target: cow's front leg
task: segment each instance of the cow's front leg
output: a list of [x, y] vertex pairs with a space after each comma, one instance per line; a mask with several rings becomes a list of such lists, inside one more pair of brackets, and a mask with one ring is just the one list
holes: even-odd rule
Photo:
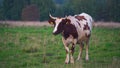
[[68, 64], [69, 62], [69, 49], [66, 45], [65, 47], [66, 51], [66, 56], [65, 63]]
[[72, 46], [70, 52], [71, 56], [70, 54], [70, 63], [74, 63], [74, 59], [73, 54], [74, 54], [75, 46], [77, 42], [77, 39], [73, 39], [72, 44]]
[[76, 45], [72, 45], [70, 52], [71, 53], [70, 56], [70, 63], [74, 63], [74, 58], [73, 57], [75, 46]]
[[69, 48], [67, 43], [65, 39], [63, 37], [62, 39], [66, 52], [66, 56], [65, 63], [68, 64], [69, 62]]

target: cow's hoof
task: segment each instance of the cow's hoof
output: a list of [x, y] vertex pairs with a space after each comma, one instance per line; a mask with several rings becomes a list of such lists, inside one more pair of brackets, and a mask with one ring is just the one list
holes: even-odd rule
[[85, 61], [88, 62], [90, 60], [88, 59]]
[[82, 61], [81, 57], [80, 59], [75, 60], [77, 61]]
[[69, 64], [69, 62], [65, 62], [65, 64]]
[[74, 61], [70, 61], [71, 64], [74, 64]]
[[86, 57], [86, 61], [89, 61], [88, 57], [87, 59]]

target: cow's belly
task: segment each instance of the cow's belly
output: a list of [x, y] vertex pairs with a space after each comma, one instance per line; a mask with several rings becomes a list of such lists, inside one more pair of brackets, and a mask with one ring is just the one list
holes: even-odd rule
[[88, 30], [87, 30], [80, 32], [78, 35], [78, 42], [81, 42], [89, 40], [91, 32]]

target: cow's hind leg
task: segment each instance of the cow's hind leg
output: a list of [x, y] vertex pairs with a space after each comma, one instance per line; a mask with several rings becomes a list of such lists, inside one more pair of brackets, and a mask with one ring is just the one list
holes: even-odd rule
[[85, 56], [87, 62], [89, 59], [88, 51], [89, 47], [89, 42], [90, 41], [86, 42], [86, 58]]
[[77, 60], [80, 60], [82, 56], [82, 53], [84, 45], [83, 43], [80, 43], [80, 49]]

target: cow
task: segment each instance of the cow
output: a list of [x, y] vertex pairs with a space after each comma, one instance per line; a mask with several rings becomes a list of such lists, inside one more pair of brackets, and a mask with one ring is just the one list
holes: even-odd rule
[[66, 57], [65, 62], [67, 65], [70, 61], [70, 63], [74, 63], [74, 59], [73, 56], [76, 44], [79, 44], [80, 48], [78, 49], [80, 49], [77, 60], [80, 60], [82, 55], [82, 51], [85, 43], [86, 45], [86, 56], [85, 58], [87, 62], [89, 59], [88, 50], [89, 46], [89, 42], [91, 34], [92, 28], [92, 23], [93, 21], [91, 16], [86, 13], [80, 13], [82, 14], [78, 14], [73, 16], [67, 16], [62, 18], [58, 17], [54, 17], [50, 14], [49, 13], [50, 19], [47, 21], [54, 26], [53, 34], [56, 35], [61, 34], [62, 36], [62, 41], [64, 45], [66, 52]]

